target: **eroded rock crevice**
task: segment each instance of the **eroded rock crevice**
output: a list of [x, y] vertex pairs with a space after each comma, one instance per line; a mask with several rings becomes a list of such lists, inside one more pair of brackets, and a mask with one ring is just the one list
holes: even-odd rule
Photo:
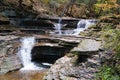
[[[92, 39], [82, 39], [80, 43], [70, 51], [70, 53], [63, 57], [57, 60], [54, 65], [52, 65], [47, 74], [44, 78], [44, 80], [65, 80], [63, 79], [68, 80], [93, 80], [95, 79], [95, 75], [98, 71], [100, 69], [98, 69], [101, 64], [101, 58], [99, 54], [100, 53], [101, 45], [101, 41], [99, 41]], [[94, 46], [94, 47], [92, 46], [93, 44]]]
[[69, 49], [67, 49], [63, 47], [57, 47], [43, 46], [35, 46], [32, 51], [32, 59], [33, 61], [37, 61], [40, 62], [38, 61], [43, 62], [54, 63], [55, 61], [61, 57], [63, 57], [68, 51], [69, 53]]
[[77, 43], [73, 42], [65, 41], [63, 39], [63, 41], [54, 37], [53, 38], [49, 37], [44, 37], [42, 38], [37, 38], [37, 40], [35, 41], [37, 41], [35, 45], [32, 50], [31, 55], [32, 53], [32, 60], [33, 62], [42, 63], [49, 63], [54, 64], [56, 60], [64, 56], [69, 53], [72, 48], [73, 50], [73, 47], [77, 46]]

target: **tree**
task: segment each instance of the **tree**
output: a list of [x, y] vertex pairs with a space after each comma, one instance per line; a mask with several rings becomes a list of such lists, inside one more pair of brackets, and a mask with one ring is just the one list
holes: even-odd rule
[[103, 15], [107, 13], [107, 14], [110, 13], [115, 12], [115, 8], [116, 9], [120, 6], [117, 4], [117, 0], [98, 0], [96, 4], [95, 5], [95, 9], [96, 13], [100, 14], [99, 15], [103, 14]]

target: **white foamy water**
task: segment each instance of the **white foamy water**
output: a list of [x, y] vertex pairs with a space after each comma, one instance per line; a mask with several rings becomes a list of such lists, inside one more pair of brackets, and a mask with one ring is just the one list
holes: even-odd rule
[[62, 24], [61, 23], [62, 19], [60, 17], [58, 23], [55, 23], [54, 26], [55, 32], [60, 35], [62, 34], [61, 27], [62, 29]]
[[35, 43], [35, 38], [33, 37], [23, 37], [21, 40], [21, 47], [18, 53], [22, 62], [22, 63], [24, 67], [20, 70], [37, 70], [41, 68], [37, 68], [39, 67], [35, 66], [33, 62], [31, 62], [31, 51]]
[[59, 23], [55, 23], [54, 26], [55, 32], [57, 32], [60, 36], [62, 33], [61, 28], [61, 24]]
[[95, 24], [95, 20], [88, 20], [82, 19], [77, 23], [76, 28], [77, 29], [70, 30], [66, 30], [62, 31], [61, 28], [62, 28], [62, 24], [61, 21], [63, 20], [59, 19], [59, 23], [55, 23], [54, 25], [55, 33], [53, 34], [64, 35], [79, 35], [80, 33], [81, 32], [85, 30], [91, 26]]
[[85, 20], [83, 19], [79, 21], [77, 25], [77, 27], [78, 28], [74, 29], [74, 33], [72, 34], [76, 35], [79, 35], [79, 33], [85, 30], [89, 27], [95, 24], [96, 23], [92, 20]]
[[77, 28], [72, 30], [67, 30], [63, 33], [66, 35], [79, 35], [80, 33], [81, 32], [85, 30], [96, 23], [95, 22], [94, 20], [87, 20], [83, 19], [81, 20], [77, 23]]

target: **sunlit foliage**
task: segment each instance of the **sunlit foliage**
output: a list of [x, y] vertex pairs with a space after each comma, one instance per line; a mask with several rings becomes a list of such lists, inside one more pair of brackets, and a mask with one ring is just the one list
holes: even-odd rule
[[116, 12], [119, 7], [120, 7], [117, 3], [119, 1], [115, 0], [97, 0], [97, 3], [95, 5], [95, 9], [96, 13], [108, 14], [113, 12], [114, 14], [115, 12], [115, 10]]

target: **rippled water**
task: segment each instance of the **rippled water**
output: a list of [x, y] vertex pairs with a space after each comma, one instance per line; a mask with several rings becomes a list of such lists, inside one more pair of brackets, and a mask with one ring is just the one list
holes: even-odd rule
[[19, 71], [11, 72], [7, 74], [3, 75], [0, 75], [0, 80], [42, 80], [43, 79], [43, 75], [44, 76], [46, 71], [45, 70], [43, 71], [37, 71], [39, 70], [35, 71], [31, 70], [33, 71], [21, 71], [23, 72]]

